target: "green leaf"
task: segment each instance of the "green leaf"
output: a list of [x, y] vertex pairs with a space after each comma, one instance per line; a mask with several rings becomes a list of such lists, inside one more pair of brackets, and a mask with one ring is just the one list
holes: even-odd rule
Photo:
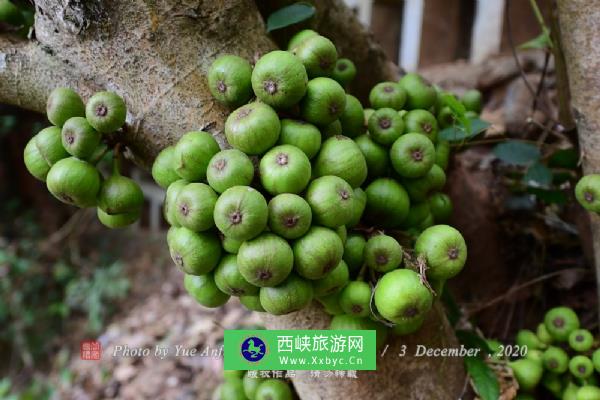
[[454, 95], [450, 93], [445, 92], [441, 94], [441, 99], [442, 103], [449, 107], [452, 113], [457, 120], [465, 127], [467, 132], [471, 132], [471, 123], [469, 119], [465, 116], [466, 112], [466, 108]]
[[446, 128], [439, 133], [439, 138], [450, 142], [460, 142], [465, 140], [469, 140], [482, 133], [488, 128], [491, 124], [483, 120], [478, 118], [474, 119], [469, 119], [471, 127], [470, 131], [467, 131], [463, 125], [458, 125]]
[[578, 167], [579, 159], [579, 155], [577, 151], [573, 148], [567, 149], [560, 149], [554, 152], [550, 157], [548, 161], [548, 166], [550, 167], [571, 169], [575, 169]]
[[500, 395], [500, 390], [498, 381], [496, 376], [492, 370], [481, 358], [475, 357], [466, 357], [464, 360], [467, 371], [471, 377], [476, 390], [482, 400], [497, 400]]
[[529, 186], [547, 188], [551, 185], [553, 178], [552, 171], [544, 165], [538, 162], [536, 162], [529, 167], [523, 178], [524, 183]]
[[566, 195], [563, 191], [559, 190], [548, 190], [540, 188], [535, 188], [531, 187], [527, 189], [527, 192], [533, 194], [540, 200], [546, 202], [544, 203], [563, 205], [567, 203], [568, 199]]
[[493, 151], [497, 158], [508, 164], [517, 165], [527, 165], [537, 161], [541, 158], [541, 153], [538, 147], [529, 143], [527, 143], [515, 140], [512, 140], [496, 145]]
[[268, 17], [267, 24], [267, 32], [283, 28], [311, 18], [315, 13], [315, 8], [313, 5], [306, 3], [296, 3], [285, 7], [284, 7], [274, 12]]
[[552, 42], [549, 35], [545, 32], [532, 39], [518, 46], [518, 49], [524, 50], [529, 49], [547, 49], [552, 47]]

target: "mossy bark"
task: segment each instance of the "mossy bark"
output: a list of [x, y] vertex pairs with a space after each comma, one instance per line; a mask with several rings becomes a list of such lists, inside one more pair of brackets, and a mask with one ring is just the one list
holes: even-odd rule
[[[0, 101], [43, 113], [47, 96], [55, 86], [73, 87], [87, 99], [94, 91], [105, 89], [117, 91], [125, 100], [129, 109], [122, 140], [128, 148], [126, 155], [147, 169], [161, 149], [173, 143], [187, 131], [203, 129], [212, 133], [224, 146], [223, 125], [229, 111], [212, 99], [206, 85], [206, 73], [213, 60], [223, 53], [237, 54], [251, 60], [277, 47], [276, 41], [266, 34], [263, 14], [279, 3], [244, 0], [218, 1], [196, 0], [163, 0], [159, 2], [140, 0], [103, 2], [99, 0], [81, 1], [37, 0], [34, 40], [26, 40], [8, 35], [0, 35]], [[456, 338], [439, 307], [418, 335], [392, 340], [388, 356], [378, 361], [378, 371], [359, 374], [359, 380], [341, 383], [295, 379], [303, 399], [361, 399], [370, 398], [437, 399], [454, 399], [459, 397], [465, 377], [461, 361], [426, 358], [396, 358], [400, 344], [415, 345], [419, 343], [440, 347], [456, 345]], [[381, 50], [340, 0], [317, 2], [318, 14], [314, 21], [315, 27], [338, 44], [343, 55], [354, 60], [359, 72], [358, 87], [363, 98], [369, 86], [378, 81], [397, 78], [396, 69], [385, 58]], [[326, 327], [329, 317], [317, 307], [289, 316], [269, 320], [269, 327], [306, 328]]]
[[[577, 126], [581, 159], [585, 174], [600, 173], [600, 73], [600, 8], [600, 3], [583, 0], [559, 0], [558, 7], [561, 46], [565, 57], [569, 82], [573, 115]], [[600, 282], [600, 216], [590, 213], [597, 283]], [[600, 285], [598, 285], [598, 295], [600, 299]]]

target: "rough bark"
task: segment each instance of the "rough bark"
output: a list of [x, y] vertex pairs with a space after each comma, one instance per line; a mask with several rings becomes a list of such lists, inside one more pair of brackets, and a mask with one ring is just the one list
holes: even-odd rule
[[[578, 130], [579, 144], [584, 173], [600, 173], [600, 76], [598, 72], [600, 68], [600, 5], [596, 2], [592, 2], [584, 0], [559, 0], [558, 5], [561, 42], [566, 62], [570, 89], [573, 114]], [[591, 224], [594, 246], [594, 256], [597, 282], [600, 282], [600, 216], [590, 213]], [[598, 295], [600, 299], [600, 285], [598, 285]]]
[[[312, 377], [308, 374], [298, 374], [293, 383], [296, 390], [302, 400], [357, 399], [375, 399], [379, 400], [402, 399], [420, 399], [453, 400], [461, 398], [461, 394], [465, 385], [465, 377], [462, 358], [456, 357], [416, 357], [417, 344], [430, 348], [455, 348], [459, 346], [454, 335], [447, 335], [452, 329], [446, 319], [441, 305], [436, 304], [421, 329], [415, 334], [399, 337], [390, 335], [386, 343], [389, 347], [383, 347], [377, 359], [377, 371], [358, 371], [356, 379], [348, 379], [339, 385], [326, 378], [320, 379]], [[327, 329], [330, 319], [316, 303], [299, 312], [280, 317], [266, 315], [265, 320], [269, 329]]]
[[[129, 154], [140, 165], [148, 167], [160, 149], [175, 142], [186, 131], [203, 129], [211, 132], [225, 146], [222, 130], [228, 110], [213, 101], [206, 86], [206, 73], [211, 62], [218, 56], [225, 53], [237, 54], [251, 60], [277, 46], [265, 32], [264, 20], [252, 0], [213, 1], [201, 0], [163, 0], [159, 2], [143, 0], [105, 2], [98, 1], [37, 0], [36, 5], [35, 40], [29, 41], [0, 35], [0, 102], [17, 105], [31, 110], [44, 111], [46, 97], [54, 87], [64, 85], [73, 87], [86, 98], [95, 91], [106, 88], [122, 95], [128, 106], [127, 123], [122, 135]], [[325, 387], [322, 383], [299, 380], [297, 384], [304, 399], [361, 399], [365, 397], [417, 399], [423, 398], [450, 399], [458, 397], [459, 389], [447, 382], [458, 381], [462, 386], [464, 371], [459, 361], [443, 361], [424, 357], [407, 359], [387, 357], [380, 361], [378, 372], [364, 374], [356, 383]], [[371, 38], [339, 0], [319, 1], [315, 27], [337, 42], [343, 54], [356, 62], [360, 74], [357, 80], [370, 85], [379, 80], [395, 79], [395, 72]], [[431, 317], [426, 328], [416, 336], [392, 340], [392, 349], [403, 343], [413, 344], [418, 341], [437, 346], [455, 343], [455, 336], [439, 309]], [[314, 308], [291, 317], [273, 319], [269, 326], [285, 326], [291, 328], [326, 327], [328, 317], [320, 309]], [[378, 396], [381, 390], [395, 395]], [[436, 393], [424, 397], [423, 393]]]

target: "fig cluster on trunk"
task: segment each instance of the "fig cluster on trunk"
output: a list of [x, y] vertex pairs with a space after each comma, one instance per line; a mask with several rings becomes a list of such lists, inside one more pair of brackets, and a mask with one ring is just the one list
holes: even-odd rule
[[[139, 219], [143, 208], [144, 197], [140, 186], [132, 179], [122, 176], [120, 172], [120, 148], [115, 147], [118, 141], [118, 132], [125, 123], [127, 110], [124, 100], [114, 92], [104, 91], [96, 93], [85, 103], [75, 91], [69, 88], [59, 87], [52, 91], [47, 100], [47, 118], [54, 125], [43, 129], [30, 140], [24, 150], [24, 160], [26, 168], [36, 178], [45, 182], [50, 193], [60, 201], [80, 208], [96, 207], [99, 221], [106, 226], [112, 228], [120, 228], [130, 225]], [[157, 167], [158, 173], [154, 175], [158, 183], [167, 187], [177, 176], [170, 168], [166, 169]], [[97, 164], [106, 157], [111, 150], [113, 154], [113, 163], [112, 172], [104, 178]], [[172, 165], [173, 154], [171, 150], [163, 153], [156, 165]]]

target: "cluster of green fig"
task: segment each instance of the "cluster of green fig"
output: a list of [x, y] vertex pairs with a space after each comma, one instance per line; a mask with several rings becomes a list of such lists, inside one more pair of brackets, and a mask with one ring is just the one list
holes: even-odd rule
[[535, 399], [536, 389], [540, 385], [556, 399], [569, 400], [600, 400], [600, 389], [598, 385], [598, 377], [596, 373], [600, 373], [600, 351], [591, 332], [580, 327], [580, 322], [576, 313], [568, 307], [557, 307], [549, 310], [545, 315], [543, 322], [538, 325], [536, 332], [529, 330], [522, 330], [517, 333], [516, 344], [521, 348], [527, 349], [524, 357], [511, 362], [510, 365], [519, 384], [519, 399], [524, 400]]
[[290, 384], [287, 380], [275, 378], [265, 378], [248, 374], [246, 371], [232, 371], [223, 371], [224, 383], [218, 386], [213, 393], [212, 400], [293, 400], [295, 396]]
[[[166, 238], [174, 261], [185, 273], [184, 287], [202, 305], [216, 308], [235, 295], [248, 309], [280, 315], [298, 311], [317, 299], [334, 318], [332, 328], [372, 328], [377, 319], [392, 325], [398, 334], [411, 333], [420, 327], [433, 302], [434, 290], [461, 271], [468, 255], [464, 239], [456, 229], [442, 224], [453, 210], [449, 198], [440, 191], [445, 184], [449, 145], [437, 140], [438, 122], [433, 113], [442, 108], [437, 91], [417, 74], [408, 74], [398, 82], [385, 82], [373, 87], [370, 97], [372, 109], [365, 110], [358, 99], [344, 90], [357, 72], [351, 60], [339, 59], [333, 42], [311, 30], [303, 30], [291, 39], [288, 51], [272, 51], [262, 56], [253, 67], [243, 58], [233, 55], [220, 56], [208, 71], [209, 89], [216, 99], [233, 110], [226, 120], [224, 132], [231, 149], [221, 150], [211, 134], [200, 131], [185, 133], [175, 145], [163, 149], [154, 162], [152, 173], [157, 183], [166, 189], [165, 216], [171, 227]], [[395, 237], [400, 231], [410, 232], [405, 249]]]
[[54, 125], [43, 129], [30, 140], [24, 150], [24, 162], [29, 172], [36, 178], [45, 182], [50, 193], [62, 202], [82, 208], [89, 207], [96, 207], [99, 220], [106, 226], [112, 228], [124, 227], [136, 221], [141, 213], [144, 199], [142, 191], [137, 183], [131, 179], [120, 175], [118, 150], [114, 152], [114, 164], [111, 176], [105, 179], [95, 165], [102, 159], [109, 149], [105, 142], [107, 137], [121, 128], [126, 120], [126, 107], [123, 99], [113, 92], [106, 91], [95, 93], [85, 105], [78, 93], [69, 88], [55, 88], [47, 99], [47, 118]]
[[589, 174], [583, 176], [576, 185], [575, 190], [575, 196], [579, 203], [587, 210], [600, 215], [600, 174]]

